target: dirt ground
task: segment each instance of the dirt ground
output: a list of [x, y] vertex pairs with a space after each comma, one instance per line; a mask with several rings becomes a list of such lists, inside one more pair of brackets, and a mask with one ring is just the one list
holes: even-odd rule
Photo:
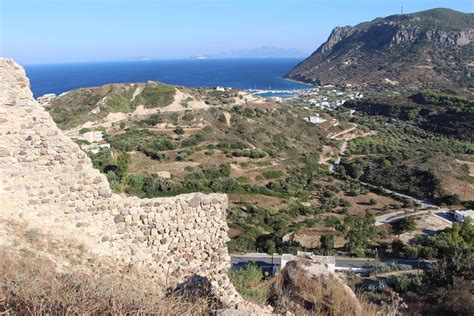
[[[374, 193], [370, 192], [366, 195], [350, 196], [345, 195], [342, 192], [335, 195], [338, 197], [350, 201], [352, 205], [349, 209], [349, 213], [356, 213], [363, 212], [369, 208], [375, 212], [379, 212], [383, 211], [383, 207], [386, 205], [388, 206], [397, 204], [401, 206], [401, 203], [389, 197], [378, 195]], [[372, 199], [378, 200], [375, 205], [370, 205], [369, 201]]]
[[442, 186], [446, 193], [451, 194], [458, 194], [461, 200], [474, 200], [474, 185], [466, 181], [455, 178], [446, 173], [441, 173], [442, 181]]
[[438, 233], [443, 230], [451, 226], [451, 225], [435, 216], [428, 214], [424, 214], [422, 215], [416, 216], [415, 221], [417, 229], [411, 232], [408, 232], [400, 235], [400, 239], [405, 243], [409, 243], [417, 235], [423, 235], [421, 234], [432, 235]]
[[330, 165], [329, 162], [337, 153], [337, 149], [331, 146], [325, 145], [324, 144], [323, 149], [321, 155], [320, 154], [319, 164]]
[[231, 176], [236, 178], [244, 176], [249, 177], [252, 181], [252, 183], [265, 184], [272, 180], [265, 179], [258, 181], [255, 178], [260, 175], [265, 171], [282, 170], [282, 168], [279, 164], [272, 161], [272, 165], [266, 166], [261, 166], [246, 168], [242, 168], [238, 163], [251, 161], [251, 162], [255, 163], [259, 161], [265, 161], [269, 159], [265, 158], [259, 160], [255, 159], [251, 159], [243, 157], [233, 158], [237, 163], [234, 163], [231, 166]]
[[250, 194], [240, 195], [242, 194], [228, 193], [229, 200], [230, 206], [234, 206], [242, 200], [247, 201], [259, 207], [265, 208], [267, 209], [272, 207], [281, 205], [285, 200], [277, 197], [268, 196], [257, 194]]
[[[312, 248], [320, 246], [320, 240], [321, 236], [326, 235], [335, 234], [335, 230], [330, 228], [324, 227], [316, 227], [312, 228], [303, 228], [299, 230], [299, 231], [295, 233], [291, 233], [284, 236], [284, 240], [293, 240], [298, 242], [304, 247]], [[341, 247], [345, 244], [345, 240], [342, 237], [335, 235], [335, 247]]]
[[215, 149], [213, 155], [207, 155], [206, 156], [205, 151], [199, 151], [195, 152], [191, 155], [190, 155], [188, 159], [195, 162], [212, 165], [217, 165], [232, 161], [232, 158], [227, 157], [227, 156], [220, 151]]
[[467, 165], [469, 168], [469, 172], [471, 177], [474, 177], [474, 162], [469, 161], [461, 160], [456, 159], [455, 161], [460, 164], [465, 165]]
[[151, 174], [165, 171], [169, 172], [172, 177], [182, 177], [186, 173], [184, 169], [187, 166], [196, 167], [200, 165], [200, 162], [186, 161], [168, 161], [162, 162], [151, 159], [139, 152], [131, 153], [132, 158], [132, 162], [129, 168], [129, 173], [147, 173]]

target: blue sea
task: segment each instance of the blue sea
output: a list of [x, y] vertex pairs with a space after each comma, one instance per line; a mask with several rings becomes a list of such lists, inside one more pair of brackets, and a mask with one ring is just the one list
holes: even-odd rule
[[210, 59], [200, 60], [196, 59], [178, 60], [143, 61], [109, 62], [85, 63], [26, 65], [25, 69], [30, 79], [32, 91], [35, 97], [48, 93], [54, 93], [58, 94], [78, 88], [91, 87], [112, 83], [121, 83], [144, 82], [151, 80], [176, 85], [191, 87], [208, 87], [219, 86], [230, 87], [245, 90], [250, 89], [280, 91], [279, 93], [268, 93], [264, 95], [285, 95], [284, 91], [307, 89], [311, 86], [300, 83], [283, 79], [282, 77], [297, 64], [301, 61], [301, 58], [261, 58], [259, 59]]

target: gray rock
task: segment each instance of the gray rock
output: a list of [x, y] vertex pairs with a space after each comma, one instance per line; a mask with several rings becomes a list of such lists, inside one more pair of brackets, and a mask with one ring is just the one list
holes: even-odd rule
[[119, 214], [114, 217], [114, 222], [117, 223], [125, 222], [125, 216], [121, 215], [123, 214]]
[[189, 206], [192, 207], [196, 207], [200, 206], [201, 201], [201, 197], [199, 195], [195, 195], [189, 202]]
[[236, 309], [220, 309], [215, 312], [215, 315], [222, 316], [251, 316], [251, 314], [249, 311]]

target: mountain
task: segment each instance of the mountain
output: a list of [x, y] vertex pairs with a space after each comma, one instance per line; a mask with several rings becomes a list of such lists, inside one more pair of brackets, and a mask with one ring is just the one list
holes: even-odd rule
[[295, 49], [289, 48], [283, 48], [266, 45], [266, 46], [243, 50], [236, 50], [228, 51], [210, 55], [205, 55], [205, 57], [210, 58], [261, 58], [284, 57], [300, 57], [305, 55], [304, 53]]
[[305, 82], [321, 84], [343, 84], [347, 83], [362, 85], [377, 90], [386, 89], [395, 90], [435, 86], [440, 87], [458, 86], [468, 88], [474, 88], [472, 74], [474, 63], [474, 14], [439, 8], [406, 15], [394, 15], [359, 24], [355, 26], [336, 27], [325, 42], [309, 57], [300, 63], [286, 75], [287, 78]]

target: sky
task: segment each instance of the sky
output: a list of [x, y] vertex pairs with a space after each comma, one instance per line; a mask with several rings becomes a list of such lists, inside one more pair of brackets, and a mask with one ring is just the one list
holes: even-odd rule
[[307, 55], [314, 51], [326, 39], [335, 26], [352, 25], [379, 17], [400, 13], [403, 2], [405, 14], [437, 7], [445, 7], [469, 13], [474, 12], [474, 0], [242, 0], [12, 0], [0, 0], [0, 56], [13, 58], [18, 62], [24, 64], [129, 60], [144, 58], [157, 59], [177, 59], [200, 55], [210, 55], [235, 50], [246, 50], [268, 45], [288, 49], [295, 49]]

